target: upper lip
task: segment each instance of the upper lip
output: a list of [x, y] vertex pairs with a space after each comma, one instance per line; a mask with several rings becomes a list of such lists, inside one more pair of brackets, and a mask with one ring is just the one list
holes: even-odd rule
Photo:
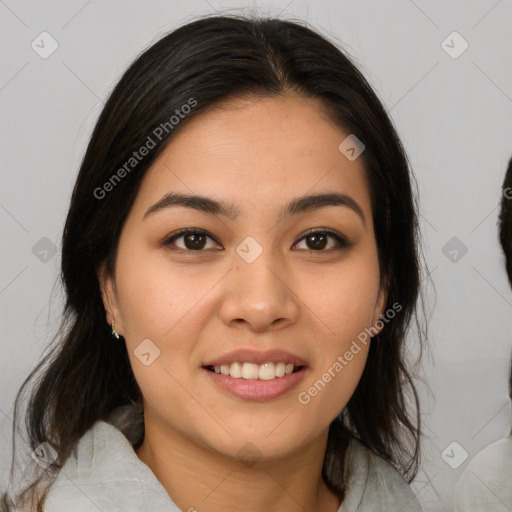
[[243, 362], [247, 362], [259, 365], [270, 362], [277, 363], [281, 362], [287, 364], [292, 364], [295, 366], [304, 366], [307, 364], [303, 359], [296, 355], [284, 350], [275, 349], [269, 350], [259, 350], [247, 348], [245, 349], [239, 349], [213, 358], [204, 363], [203, 366], [214, 366], [229, 365], [236, 361], [243, 363]]

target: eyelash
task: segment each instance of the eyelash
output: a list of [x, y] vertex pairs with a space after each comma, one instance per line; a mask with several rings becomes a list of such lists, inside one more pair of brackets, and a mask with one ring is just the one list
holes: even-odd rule
[[[307, 249], [311, 252], [322, 253], [328, 253], [334, 250], [340, 250], [345, 248], [349, 248], [352, 244], [342, 235], [329, 229], [311, 229], [304, 233], [302, 237], [293, 245], [297, 244], [309, 236], [315, 234], [325, 234], [335, 239], [338, 244], [338, 247], [329, 249], [323, 249], [319, 250]], [[198, 228], [185, 228], [165, 239], [162, 243], [163, 246], [168, 246], [172, 244], [172, 242], [189, 234], [205, 235], [217, 243], [219, 243], [205, 230]], [[178, 248], [177, 250], [186, 253], [196, 253], [205, 252], [205, 250], [191, 250]]]

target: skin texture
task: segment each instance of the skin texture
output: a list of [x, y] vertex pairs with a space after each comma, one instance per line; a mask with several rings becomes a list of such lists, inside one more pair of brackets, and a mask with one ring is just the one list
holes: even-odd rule
[[[349, 347], [358, 334], [375, 323], [384, 310], [385, 292], [381, 287], [369, 192], [361, 157], [350, 162], [337, 148], [348, 134], [326, 119], [320, 101], [289, 94], [278, 97], [230, 100], [184, 124], [147, 173], [120, 237], [115, 276], [99, 275], [108, 323], [115, 319], [116, 330], [125, 338], [134, 374], [144, 396], [146, 436], [136, 455], [148, 465], [181, 509], [205, 511], [235, 510], [254, 511], [337, 511], [340, 500], [328, 490], [321, 476], [329, 424], [343, 409], [356, 388], [366, 361], [368, 344], [306, 406], [298, 402], [298, 393], [307, 390]], [[308, 365], [303, 382], [284, 396], [261, 403], [233, 397], [212, 383], [201, 363], [238, 348], [285, 349], [305, 359]], [[145, 211], [169, 192], [199, 194], [235, 203], [241, 212], [236, 221], [180, 206], [157, 211], [143, 219]], [[277, 212], [294, 197], [323, 192], [349, 194], [364, 212], [365, 222], [347, 206], [327, 206], [277, 221]], [[182, 228], [200, 228], [210, 233], [201, 251], [185, 253], [187, 237], [178, 238], [169, 246], [161, 243]], [[337, 241], [329, 236], [326, 247], [318, 249], [303, 233], [312, 228], [328, 228], [346, 237], [352, 246], [338, 248]], [[249, 235], [261, 245], [263, 253], [251, 264], [243, 260], [234, 249]], [[133, 352], [144, 339], [149, 339], [162, 351], [150, 366], [143, 365]], [[249, 441], [256, 447], [261, 457], [254, 465], [243, 464], [236, 456]]]

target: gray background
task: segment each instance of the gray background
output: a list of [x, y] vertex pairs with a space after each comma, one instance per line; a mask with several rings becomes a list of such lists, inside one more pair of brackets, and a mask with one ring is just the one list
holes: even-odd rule
[[[423, 468], [412, 486], [425, 510], [450, 510], [454, 483], [477, 451], [508, 433], [512, 416], [506, 388], [512, 336], [512, 299], [497, 238], [497, 208], [506, 165], [512, 153], [512, 35], [512, 5], [510, 1], [319, 1], [225, 2], [212, 0], [166, 1], [69, 1], [65, 2], [0, 0], [0, 36], [2, 52], [0, 99], [3, 129], [0, 199], [1, 243], [0, 291], [1, 330], [0, 403], [0, 484], [7, 476], [10, 457], [10, 433], [15, 393], [57, 329], [62, 297], [57, 284], [62, 229], [74, 180], [89, 136], [106, 97], [122, 71], [139, 52], [167, 32], [201, 14], [217, 11], [267, 14], [305, 20], [344, 48], [354, 58], [392, 115], [418, 180], [425, 257], [434, 286], [427, 290], [432, 316], [430, 326], [431, 357], [425, 358], [425, 378], [432, 392], [422, 388], [422, 409], [426, 434]], [[46, 30], [60, 45], [48, 59], [41, 58], [30, 45]], [[441, 44], [455, 30], [470, 44], [458, 58], [451, 58]], [[453, 452], [451, 468], [440, 455], [453, 441], [458, 443]], [[460, 40], [447, 40], [453, 51], [461, 49]], [[462, 448], [470, 457], [461, 464]], [[442, 249], [455, 236], [455, 246]]]

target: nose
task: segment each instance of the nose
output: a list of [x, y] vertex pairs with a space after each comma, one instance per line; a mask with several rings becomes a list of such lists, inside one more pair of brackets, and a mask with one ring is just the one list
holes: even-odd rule
[[237, 257], [239, 261], [235, 260], [235, 267], [224, 284], [225, 288], [225, 293], [220, 312], [222, 321], [229, 327], [244, 326], [256, 332], [279, 329], [284, 328], [297, 322], [299, 311], [299, 299], [293, 292], [293, 284], [284, 262], [279, 263], [269, 252], [265, 251], [252, 263], [248, 263]]

